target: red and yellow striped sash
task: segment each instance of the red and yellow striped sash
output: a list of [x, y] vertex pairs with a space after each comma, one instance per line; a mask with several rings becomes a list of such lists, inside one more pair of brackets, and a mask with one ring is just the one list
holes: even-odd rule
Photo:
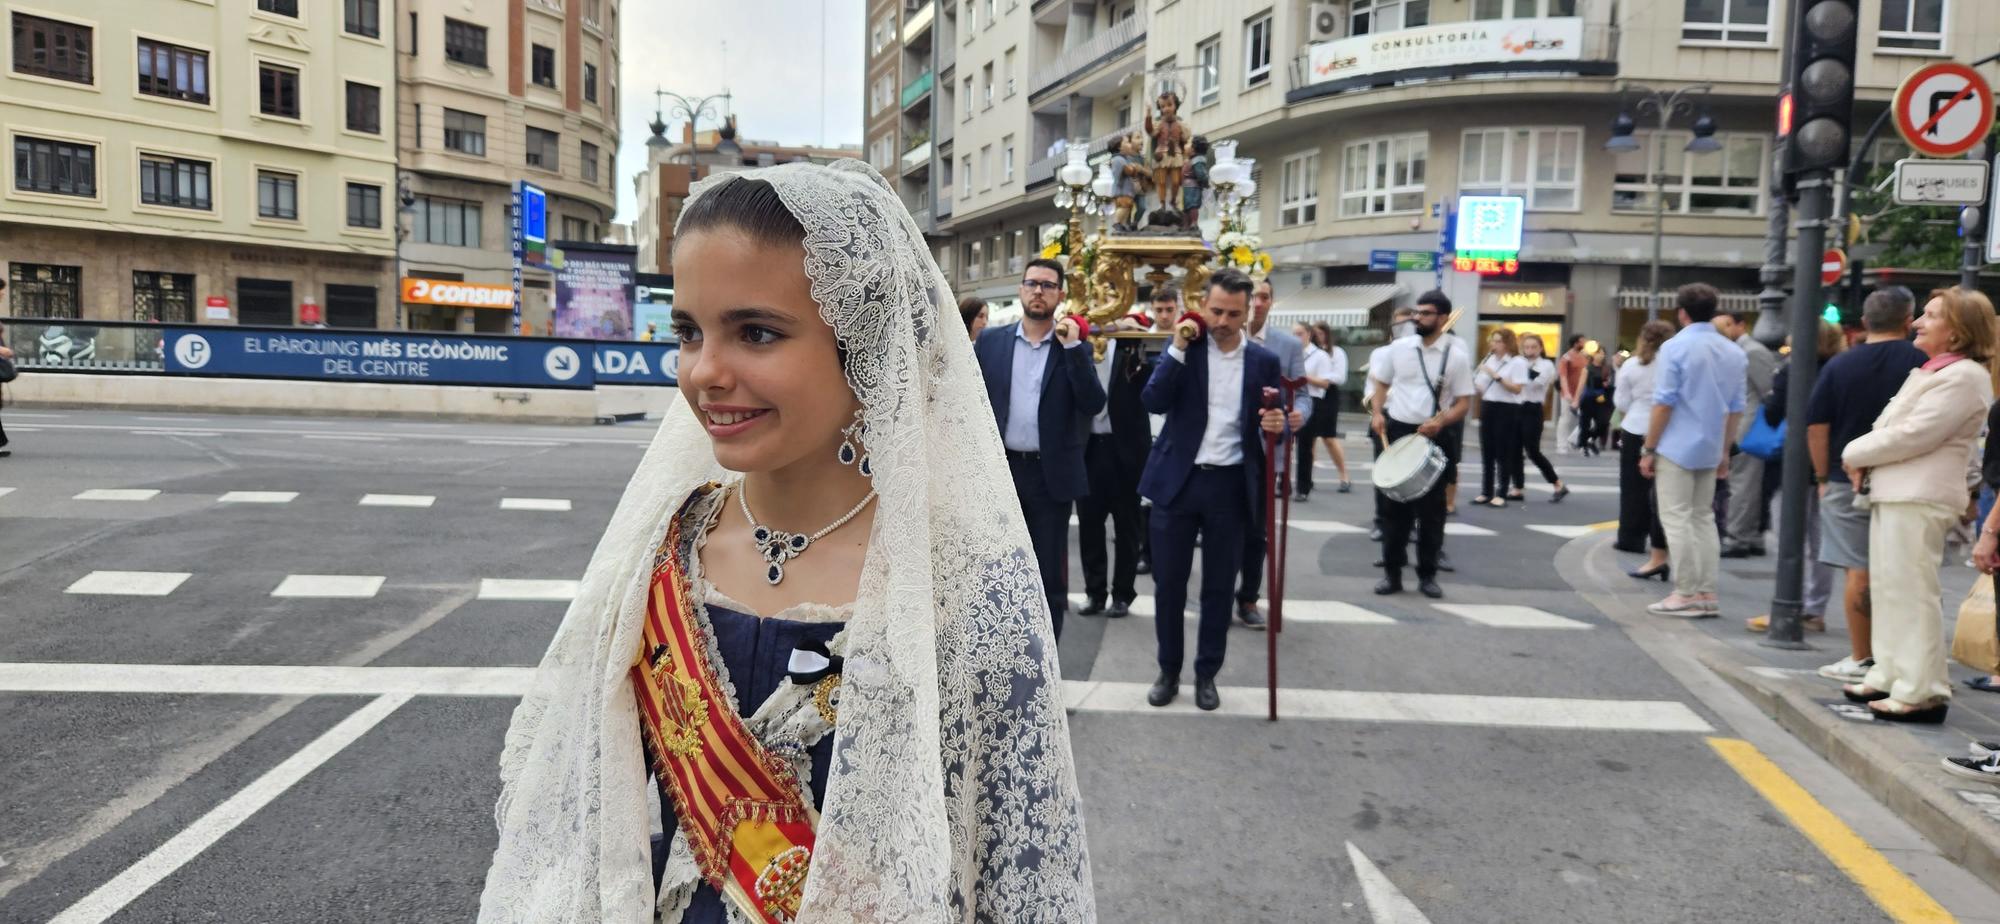
[[640, 655], [631, 670], [651, 765], [665, 785], [705, 881], [753, 918], [771, 924], [789, 924], [797, 914], [808, 870], [817, 816], [789, 763], [767, 751], [748, 729], [713, 673], [705, 622], [696, 618], [676, 544], [679, 530], [669, 528], [666, 548], [652, 576]]

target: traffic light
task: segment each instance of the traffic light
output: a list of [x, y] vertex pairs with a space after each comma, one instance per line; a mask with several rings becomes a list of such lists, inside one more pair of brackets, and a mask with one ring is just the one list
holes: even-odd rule
[[1841, 325], [1843, 320], [1841, 310], [1839, 305], [1834, 303], [1828, 303], [1823, 310], [1821, 317], [1823, 321], [1837, 326]]
[[1850, 154], [1851, 123], [1855, 91], [1855, 68], [1858, 27], [1858, 0], [1796, 0], [1790, 38], [1793, 73], [1788, 76], [1791, 93], [1790, 133], [1785, 138], [1785, 170], [1787, 174], [1846, 168]]

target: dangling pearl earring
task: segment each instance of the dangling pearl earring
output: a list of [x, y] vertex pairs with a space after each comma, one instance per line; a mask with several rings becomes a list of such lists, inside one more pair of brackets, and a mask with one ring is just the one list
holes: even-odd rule
[[872, 476], [871, 463], [865, 447], [866, 426], [863, 416], [865, 411], [858, 409], [855, 413], [855, 420], [842, 431], [844, 438], [838, 450], [838, 458], [842, 465], [854, 465], [858, 462], [860, 473], [866, 476]]

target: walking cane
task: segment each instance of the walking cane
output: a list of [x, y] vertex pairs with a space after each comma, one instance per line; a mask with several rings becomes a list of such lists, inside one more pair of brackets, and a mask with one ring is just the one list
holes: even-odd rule
[[[1267, 632], [1268, 721], [1277, 721], [1278, 660], [1277, 636], [1282, 630], [1282, 618], [1290, 497], [1288, 492], [1282, 499], [1277, 497], [1277, 452], [1289, 450], [1295, 437], [1288, 425], [1279, 434], [1265, 433], [1264, 490], [1263, 494], [1267, 557], [1266, 566], [1266, 582], [1270, 604]], [[1304, 380], [1281, 379], [1281, 388], [1264, 388], [1262, 392], [1262, 408], [1289, 411], [1297, 388]]]

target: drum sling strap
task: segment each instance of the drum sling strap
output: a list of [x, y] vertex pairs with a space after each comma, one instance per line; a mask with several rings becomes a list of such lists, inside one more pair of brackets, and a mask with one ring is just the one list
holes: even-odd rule
[[1433, 398], [1433, 418], [1441, 413], [1441, 394], [1447, 369], [1452, 343], [1447, 335], [1445, 347], [1442, 352], [1439, 375], [1435, 381], [1431, 378], [1421, 342], [1417, 346], [1418, 358], [1421, 372]]

